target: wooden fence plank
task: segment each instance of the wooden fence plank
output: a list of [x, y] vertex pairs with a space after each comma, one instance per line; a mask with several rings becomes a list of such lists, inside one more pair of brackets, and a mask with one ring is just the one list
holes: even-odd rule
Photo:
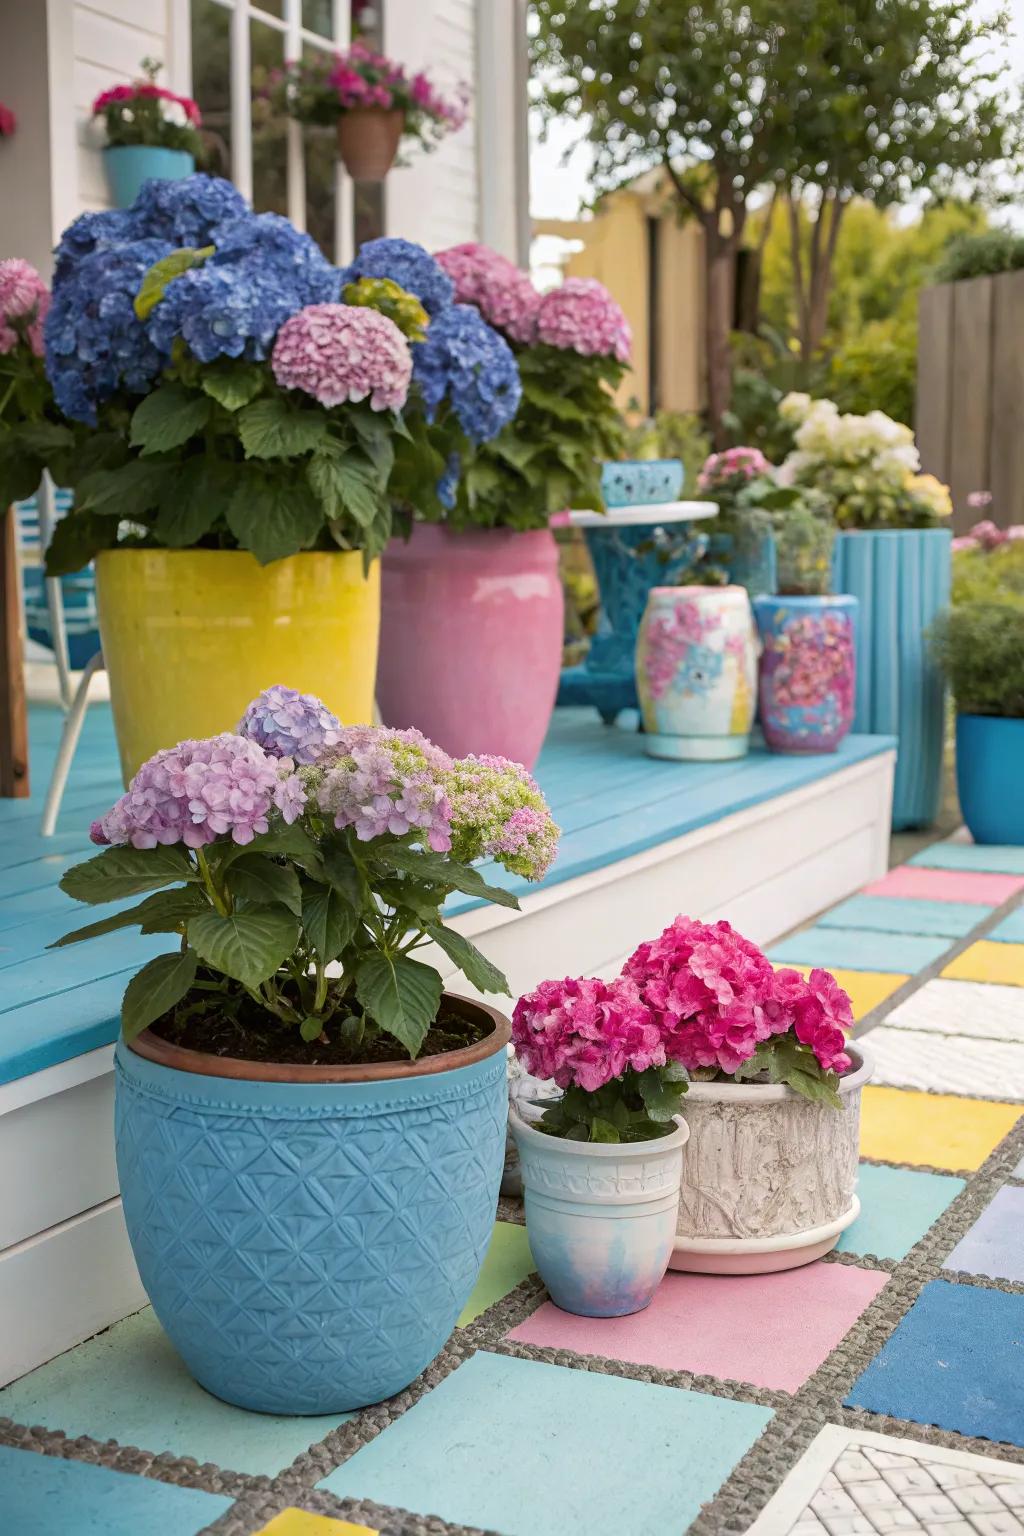
[[949, 364], [951, 372], [951, 412], [949, 480], [954, 510], [954, 532], [965, 532], [978, 517], [966, 504], [970, 492], [990, 490], [990, 433], [993, 278], [987, 276], [953, 283], [953, 342]]
[[918, 317], [917, 392], [915, 416], [915, 431], [923, 469], [948, 484], [950, 462], [951, 360], [953, 316], [953, 284], [943, 284], [924, 289], [919, 296]]
[[1024, 270], [1002, 274], [994, 279], [993, 350], [991, 391], [990, 470], [989, 486], [993, 499], [988, 514], [1002, 527], [1024, 522]]

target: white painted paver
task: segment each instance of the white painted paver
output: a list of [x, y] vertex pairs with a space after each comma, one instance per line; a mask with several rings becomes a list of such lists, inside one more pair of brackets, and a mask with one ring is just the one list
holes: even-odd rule
[[884, 1021], [886, 1026], [922, 1030], [960, 1037], [967, 1036], [1024, 1043], [1024, 988], [1013, 986], [948, 979], [933, 979], [893, 1010]]

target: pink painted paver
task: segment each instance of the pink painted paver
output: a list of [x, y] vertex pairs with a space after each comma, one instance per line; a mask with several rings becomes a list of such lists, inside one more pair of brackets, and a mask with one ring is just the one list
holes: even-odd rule
[[994, 873], [946, 870], [904, 865], [890, 870], [886, 876], [865, 887], [862, 894], [868, 895], [975, 904], [982, 906], [997, 906], [1024, 888], [1024, 877]]
[[794, 1392], [816, 1370], [886, 1283], [888, 1275], [854, 1266], [819, 1261], [791, 1271], [765, 1275], [735, 1277], [668, 1273], [649, 1308], [629, 1317], [606, 1319], [583, 1318], [564, 1312], [548, 1302], [507, 1336], [515, 1341], [747, 1383], [762, 1388]]

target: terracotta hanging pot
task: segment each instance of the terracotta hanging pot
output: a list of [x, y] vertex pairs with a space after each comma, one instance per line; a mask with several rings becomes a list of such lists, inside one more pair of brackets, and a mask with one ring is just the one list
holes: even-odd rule
[[405, 114], [403, 109], [357, 108], [346, 110], [337, 121], [337, 133], [339, 154], [350, 176], [357, 181], [379, 181], [384, 179], [393, 165], [404, 128]]

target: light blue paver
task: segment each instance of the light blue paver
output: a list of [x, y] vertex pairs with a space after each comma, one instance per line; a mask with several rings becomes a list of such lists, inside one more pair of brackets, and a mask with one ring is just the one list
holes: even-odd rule
[[1003, 1186], [944, 1262], [945, 1269], [1017, 1282], [1024, 1282], [1024, 1189], [1012, 1186]]
[[233, 1499], [57, 1457], [0, 1446], [0, 1513], [3, 1530], [11, 1536], [195, 1536], [232, 1506]]
[[818, 925], [791, 936], [767, 950], [770, 959], [778, 963], [810, 965], [832, 969], [847, 969], [889, 973], [913, 974], [937, 960], [950, 946], [950, 940], [916, 935], [886, 934], [870, 930], [834, 928]]
[[949, 841], [936, 842], [912, 856], [909, 862], [914, 865], [953, 870], [1024, 875], [1024, 847], [1005, 845], [982, 845]]
[[565, 1536], [569, 1532], [600, 1536], [657, 1536], [685, 1530], [773, 1417], [770, 1409], [664, 1386], [480, 1352], [472, 1357], [319, 1485], [340, 1497], [357, 1496], [513, 1536]]
[[146, 1450], [214, 1462], [226, 1470], [273, 1477], [289, 1466], [295, 1457], [353, 1416], [347, 1413], [324, 1417], [284, 1417], [250, 1413], [216, 1399], [195, 1382], [167, 1338], [151, 1310], [146, 1309], [31, 1372], [0, 1392], [0, 1415], [23, 1423], [64, 1430], [70, 1438], [85, 1434], [95, 1440], [117, 1439]]
[[885, 933], [944, 937], [951, 940], [965, 936], [985, 918], [991, 909], [978, 904], [867, 895], [857, 895], [842, 902], [818, 919], [818, 928], [849, 928]]
[[1013, 911], [984, 936], [991, 940], [1012, 943], [1024, 943], [1024, 905]]
[[862, 1163], [860, 1167], [857, 1189], [862, 1211], [855, 1222], [843, 1233], [837, 1246], [838, 1251], [883, 1259], [902, 1260], [966, 1185], [964, 1179], [927, 1172]]

